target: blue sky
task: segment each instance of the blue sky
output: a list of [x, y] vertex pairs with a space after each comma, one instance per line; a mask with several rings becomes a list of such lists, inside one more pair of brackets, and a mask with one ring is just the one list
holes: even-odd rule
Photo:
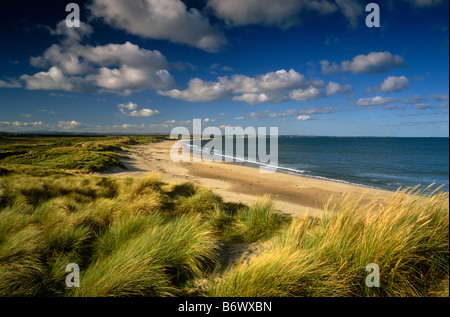
[[[449, 80], [449, 1], [432, 0], [365, 1], [353, 0], [127, 0], [102, 0], [78, 1], [81, 11], [81, 28], [68, 28], [65, 23], [67, 1], [45, 1], [17, 1], [13, 4], [2, 4], [0, 15], [0, 131], [19, 132], [42, 131], [116, 133], [168, 133], [176, 126], [192, 127], [192, 119], [202, 118], [204, 126], [279, 127], [280, 134], [299, 135], [365, 136], [448, 136]], [[371, 2], [379, 3], [381, 13], [380, 28], [367, 28], [365, 6]]]

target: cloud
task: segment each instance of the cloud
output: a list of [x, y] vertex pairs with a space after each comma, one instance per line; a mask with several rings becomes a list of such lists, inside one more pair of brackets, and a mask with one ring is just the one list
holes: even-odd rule
[[428, 7], [440, 5], [446, 2], [444, 1], [446, 0], [404, 0], [409, 3], [415, 7]]
[[17, 127], [38, 127], [42, 126], [43, 123], [41, 122], [30, 122], [28, 123], [15, 121], [11, 123], [12, 126]]
[[113, 91], [119, 91], [131, 89], [141, 90], [142, 89], [164, 89], [174, 85], [174, 81], [172, 75], [166, 70], [150, 71], [145, 69], [132, 67], [123, 64], [119, 69], [115, 68], [111, 69], [104, 67], [100, 68], [99, 73], [95, 75], [91, 75], [87, 76], [87, 80], [93, 82], [96, 86]]
[[326, 88], [326, 93], [328, 97], [337, 93], [344, 93], [348, 92], [353, 88], [349, 85], [341, 85], [337, 83], [331, 82], [330, 81], [328, 85]]
[[389, 52], [385, 51], [386, 52], [372, 52], [367, 55], [359, 55], [354, 57], [352, 61], [344, 61], [339, 64], [335, 62], [330, 62], [326, 60], [320, 61], [322, 68], [322, 74], [328, 74], [350, 72], [354, 74], [362, 74], [383, 73], [393, 68], [400, 68], [406, 66], [403, 58], [397, 55], [393, 55]]
[[290, 92], [289, 96], [292, 100], [301, 101], [303, 102], [318, 99], [324, 96], [324, 94], [322, 90], [316, 87], [311, 85], [311, 86], [305, 89], [297, 89], [291, 92]]
[[449, 95], [447, 94], [433, 94], [435, 95], [431, 95], [431, 98], [437, 101], [444, 101], [449, 100]]
[[125, 44], [110, 44], [102, 46], [86, 46], [76, 47], [80, 49], [79, 55], [89, 62], [102, 66], [127, 65], [133, 67], [145, 67], [154, 70], [167, 68], [168, 64], [166, 58], [159, 51], [143, 49], [138, 46], [127, 41]]
[[326, 114], [333, 113], [337, 110], [329, 107], [311, 107], [313, 108], [299, 109], [292, 109], [285, 111], [277, 113], [278, 112], [271, 112], [267, 110], [260, 112], [251, 112], [239, 117], [236, 117], [235, 120], [242, 120], [250, 118], [251, 119], [274, 118], [299, 117], [303, 116], [305, 117], [309, 117], [312, 115]]
[[340, 11], [348, 21], [352, 28], [356, 28], [360, 19], [364, 12], [362, 5], [356, 0], [337, 0], [333, 1], [323, 0], [281, 0], [277, 1], [269, 0], [208, 0], [207, 7], [219, 18], [223, 20], [230, 26], [241, 26], [255, 24], [270, 26], [277, 26], [285, 29], [302, 23], [304, 19], [313, 15], [329, 15]]
[[21, 88], [22, 86], [19, 81], [14, 80], [6, 81], [0, 80], [0, 88]]
[[65, 130], [69, 130], [77, 128], [81, 126], [81, 123], [80, 123], [76, 121], [59, 121], [58, 123], [58, 127], [61, 129]]
[[254, 78], [243, 75], [234, 75], [230, 77], [220, 77], [219, 82], [226, 86], [235, 93], [251, 94], [267, 92], [267, 93], [306, 87], [309, 83], [305, 76], [292, 69], [288, 71], [283, 69], [254, 77]]
[[314, 14], [328, 15], [335, 12], [339, 9], [335, 4], [329, 1], [325, 0], [320, 1], [316, 0], [283, 0], [279, 1], [265, 0], [229, 0], [225, 1], [219, 0], [209, 0], [207, 5], [214, 13], [219, 18], [225, 20], [228, 25], [239, 26], [252, 24], [271, 25], [275, 25], [285, 29], [301, 23], [304, 16]]
[[88, 72], [90, 68], [86, 62], [82, 62], [78, 54], [74, 53], [77, 50], [73, 50], [74, 52], [69, 51], [63, 48], [58, 45], [54, 44], [44, 52], [43, 56], [32, 57], [30, 60], [30, 64], [35, 67], [40, 68], [44, 68], [48, 67], [55, 66], [62, 70], [67, 74], [73, 75], [82, 74]]
[[412, 104], [423, 103], [427, 101], [427, 99], [422, 96], [418, 94], [417, 94], [410, 96], [409, 100], [408, 98], [403, 99], [402, 102], [404, 104]]
[[[40, 56], [31, 58], [30, 63], [36, 67], [52, 67], [48, 74], [41, 73], [30, 76], [26, 75], [22, 79], [27, 80], [27, 89], [45, 89], [40, 87], [49, 87], [47, 89], [86, 92], [102, 91], [123, 94], [130, 94], [133, 90], [152, 89], [167, 89], [173, 87], [175, 83], [173, 77], [166, 69], [168, 65], [166, 58], [158, 51], [154, 51], [143, 49], [129, 42], [122, 44], [110, 44], [102, 46], [85, 46], [70, 40], [70, 42], [59, 45], [54, 44]], [[49, 85], [49, 77], [53, 78], [54, 84]], [[34, 77], [34, 83], [28, 83]]]
[[363, 106], [361, 107], [367, 106], [371, 106], [384, 105], [395, 102], [399, 101], [399, 99], [395, 98], [389, 98], [391, 97], [386, 98], [379, 96], [371, 98], [363, 98], [358, 100], [357, 103], [358, 106]]
[[305, 77], [305, 76], [292, 69], [288, 72], [285, 70], [281, 70], [274, 72], [270, 72], [264, 75], [258, 76], [256, 79], [257, 86], [262, 90], [266, 91], [277, 90], [286, 90], [298, 88], [303, 87], [308, 84], [308, 82]]
[[126, 65], [131, 67], [142, 68], [151, 72], [157, 70], [166, 69], [168, 64], [164, 56], [158, 51], [152, 51], [139, 48], [139, 46], [127, 42], [123, 44], [110, 44], [102, 46], [84, 46], [77, 43], [71, 43], [71, 45], [53, 45], [40, 56], [31, 58], [30, 62], [32, 66], [43, 68], [51, 66], [58, 66], [64, 73], [73, 75], [84, 74], [94, 71], [98, 67], [105, 67]]
[[238, 74], [230, 76], [219, 77], [215, 82], [206, 82], [198, 78], [194, 78], [189, 81], [188, 86], [185, 90], [174, 89], [167, 91], [157, 91], [161, 95], [177, 99], [192, 102], [207, 102], [218, 101], [228, 96], [235, 101], [242, 101], [252, 105], [270, 102], [279, 103], [286, 101], [290, 99], [300, 101], [306, 101], [328, 96], [326, 95], [326, 88], [330, 94], [346, 92], [352, 88], [348, 85], [344, 86], [334, 83], [330, 83], [328, 88], [322, 80], [307, 80], [305, 76], [292, 69], [288, 71], [280, 70], [253, 77]]
[[82, 79], [78, 77], [72, 77], [70, 78], [64, 75], [62, 71], [57, 67], [55, 66], [50, 68], [48, 72], [41, 72], [37, 73], [32, 76], [27, 75], [23, 75], [19, 78], [24, 81], [26, 85], [26, 89], [31, 90], [54, 90], [75, 91], [79, 91], [79, 92], [87, 90], [87, 83], [84, 83]]
[[301, 110], [300, 113], [305, 114], [311, 115], [320, 114], [325, 114], [334, 113], [336, 110], [330, 107], [311, 107], [313, 108], [309, 108]]
[[71, 28], [67, 27], [65, 19], [57, 23], [56, 29], [49, 29], [50, 34], [62, 36], [63, 38], [62, 42], [66, 45], [74, 44], [79, 42], [93, 33], [93, 28], [89, 25], [81, 21], [79, 27]]
[[383, 83], [382, 82], [381, 89], [382, 91], [387, 93], [392, 92], [397, 92], [409, 89], [410, 87], [410, 83], [408, 79], [404, 76], [399, 77], [393, 76], [389, 76], [391, 77], [386, 78]]
[[412, 108], [416, 109], [420, 109], [422, 110], [426, 109], [430, 109], [431, 107], [431, 105], [429, 104], [421, 103], [416, 105]]
[[223, 71], [233, 72], [235, 70], [233, 68], [226, 66], [224, 66], [220, 69]]
[[227, 42], [223, 33], [211, 25], [206, 17], [201, 14], [198, 10], [193, 8], [188, 9], [182, 1], [178, 0], [129, 0], [125, 1], [119, 0], [94, 0], [89, 8], [93, 16], [101, 18], [107, 23], [112, 26], [125, 31], [131, 34], [153, 39], [168, 40], [172, 42], [186, 44], [210, 52], [215, 52], [221, 49]]
[[221, 99], [229, 93], [229, 88], [225, 85], [219, 82], [205, 82], [199, 78], [194, 78], [189, 81], [187, 89], [183, 91], [175, 89], [168, 91], [159, 91], [158, 93], [161, 95], [170, 97], [176, 99], [192, 102], [207, 102], [216, 101]]
[[44, 113], [51, 115], [53, 115], [57, 113], [54, 111], [49, 110], [45, 109], [41, 109], [40, 111], [39, 109], [39, 112]]
[[148, 117], [157, 116], [161, 115], [159, 111], [158, 110], [144, 109], [146, 108], [139, 110], [137, 110], [130, 112], [129, 116], [134, 117]]
[[7, 130], [10, 131], [18, 131], [26, 129], [40, 128], [41, 129], [45, 125], [41, 122], [22, 122], [16, 121], [12, 122], [6, 121], [0, 121], [0, 127], [9, 129]]
[[51, 46], [40, 56], [30, 58], [30, 64], [35, 67], [42, 68], [51, 68], [46, 72], [42, 72], [31, 75], [24, 75], [20, 78], [26, 83], [26, 88], [32, 90], [60, 90], [87, 93], [95, 93], [104, 92], [128, 95], [135, 91], [146, 89], [155, 90], [172, 88], [175, 84], [174, 78], [167, 70], [169, 65], [164, 55], [156, 50], [147, 50], [129, 42], [122, 44], [111, 44], [94, 46], [81, 44], [81, 41], [92, 33], [92, 27], [82, 22], [80, 28], [67, 28], [64, 20], [57, 24], [56, 30], [50, 30], [50, 34], [63, 36], [61, 42]]
[[0, 121], [0, 127], [6, 131], [15, 132], [39, 131], [68, 132], [79, 132], [108, 133], [120, 133], [124, 132], [129, 133], [169, 133], [170, 125], [164, 123], [158, 124], [128, 124], [128, 123], [113, 125], [89, 125], [74, 121], [60, 121], [56, 123], [30, 122], [22, 122], [16, 121], [12, 122], [4, 121]]
[[379, 109], [384, 110], [395, 110], [400, 109], [399, 107], [392, 105], [384, 105], [380, 107], [379, 108]]
[[136, 104], [131, 102], [127, 103], [129, 104], [120, 104], [117, 106], [121, 114], [125, 116], [132, 117], [149, 117], [158, 116], [162, 114], [157, 110], [155, 110], [144, 108], [142, 108]]
[[311, 120], [311, 117], [309, 116], [303, 115], [301, 115], [296, 119], [302, 121], [306, 121]]
[[267, 102], [271, 100], [271, 98], [267, 95], [263, 93], [259, 94], [255, 93], [249, 93], [247, 94], [243, 94], [239, 96], [236, 96], [232, 99], [235, 101], [242, 101], [247, 103], [251, 105], [253, 105]]
[[56, 29], [49, 29], [50, 34], [62, 37], [61, 44], [59, 45], [54, 44], [44, 52], [43, 56], [30, 57], [30, 64], [35, 67], [41, 68], [45, 68], [53, 66], [56, 66], [62, 70], [67, 74], [80, 74], [88, 71], [87, 65], [81, 62], [77, 54], [78, 49], [69, 50], [75, 46], [79, 46], [79, 42], [93, 33], [93, 28], [84, 22], [80, 22], [80, 27], [74, 28], [68, 28], [64, 19], [57, 24]]
[[349, 22], [349, 23], [352, 28], [356, 28], [358, 24], [358, 22], [364, 11], [362, 6], [361, 5], [361, 4], [356, 1], [352, 0], [336, 0], [337, 5], [338, 5], [342, 12]]
[[447, 124], [450, 122], [447, 120], [441, 120], [439, 121], [411, 121], [401, 122], [401, 124], [408, 126], [415, 126], [430, 125], [443, 124]]

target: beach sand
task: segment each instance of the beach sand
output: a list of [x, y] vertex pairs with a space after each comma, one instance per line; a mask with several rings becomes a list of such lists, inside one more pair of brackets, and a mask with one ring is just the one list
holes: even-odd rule
[[121, 160], [129, 170], [117, 168], [102, 175], [118, 177], [142, 177], [154, 172], [160, 174], [162, 181], [169, 183], [179, 183], [191, 182], [198, 185], [211, 188], [215, 193], [219, 195], [226, 201], [250, 205], [263, 195], [270, 194], [276, 201], [276, 209], [281, 212], [294, 215], [301, 215], [307, 213], [314, 214], [321, 211], [328, 201], [337, 202], [343, 194], [350, 193], [357, 195], [365, 195], [365, 199], [370, 200], [375, 196], [382, 201], [393, 194], [393, 192], [348, 184], [305, 177], [278, 172], [269, 174], [261, 173], [259, 168], [248, 167], [237, 164], [220, 162], [178, 163], [173, 162], [170, 157], [170, 150], [176, 141], [165, 141], [160, 143], [137, 146], [127, 154], [130, 158]]

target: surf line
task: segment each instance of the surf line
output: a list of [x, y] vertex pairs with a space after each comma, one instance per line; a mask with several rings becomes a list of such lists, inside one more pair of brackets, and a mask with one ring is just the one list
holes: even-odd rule
[[[170, 152], [170, 155], [173, 162], [209, 162], [228, 162], [233, 163], [236, 158], [245, 157], [245, 152], [249, 153], [247, 162], [260, 165], [260, 173], [273, 173], [277, 171], [278, 167], [278, 127], [271, 127], [267, 135], [267, 127], [249, 127], [245, 128], [239, 127], [225, 127], [224, 134], [220, 128], [210, 126], [202, 130], [202, 119], [193, 119], [192, 135], [187, 127], [175, 127], [170, 134], [171, 140], [181, 140], [173, 145]], [[225, 154], [215, 155], [211, 155], [211, 153], [223, 153], [223, 140], [225, 137]], [[267, 140], [269, 140], [269, 153], [267, 153]], [[198, 155], [191, 155], [191, 151], [196, 151]], [[207, 141], [209, 142], [202, 147], [202, 141]], [[188, 146], [185, 145], [188, 140], [189, 142]], [[236, 149], [236, 156], [233, 150]]]

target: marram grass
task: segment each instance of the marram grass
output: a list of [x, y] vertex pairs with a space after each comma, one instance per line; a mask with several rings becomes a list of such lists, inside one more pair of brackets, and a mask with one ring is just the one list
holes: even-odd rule
[[[203, 296], [410, 296], [448, 296], [449, 248], [449, 193], [423, 193], [411, 191], [399, 191], [386, 201], [362, 199], [349, 195], [336, 205], [327, 204], [322, 215], [287, 218], [276, 212], [270, 197], [263, 197], [251, 206], [227, 203], [211, 191], [191, 184], [165, 184], [154, 174], [139, 179], [98, 177], [61, 172], [20, 172], [14, 169], [0, 176], [0, 296], [84, 296], [99, 297], [122, 296], [176, 296], [190, 294], [189, 288], [203, 280], [207, 286], [193, 293]], [[269, 246], [262, 251], [232, 262], [223, 270], [223, 246], [239, 246], [243, 248], [250, 244], [257, 246], [262, 243]], [[81, 274], [81, 287], [71, 289], [65, 286], [66, 266], [70, 263], [79, 263]], [[366, 287], [366, 265], [376, 263], [380, 269], [380, 288]], [[100, 144], [96, 150], [104, 150]]]
[[[441, 193], [428, 196], [416, 192], [399, 191], [388, 201], [381, 203], [376, 199], [366, 204], [361, 204], [349, 195], [339, 205], [328, 206], [321, 218], [303, 217], [293, 219], [291, 225], [271, 240], [272, 246], [270, 251], [255, 257], [250, 261], [241, 261], [229, 267], [224, 274], [216, 276], [209, 291], [209, 296], [406, 296], [433, 296], [448, 295], [449, 245], [449, 216], [448, 193]], [[368, 288], [365, 283], [368, 272], [364, 269], [373, 262], [380, 267], [380, 288]]]

